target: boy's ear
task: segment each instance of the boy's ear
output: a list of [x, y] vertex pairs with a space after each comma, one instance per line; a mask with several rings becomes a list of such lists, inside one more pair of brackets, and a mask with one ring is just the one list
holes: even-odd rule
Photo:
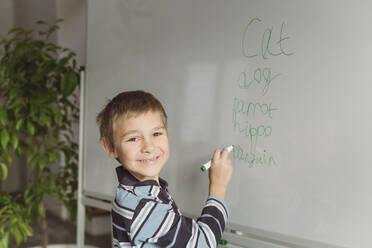
[[112, 158], [116, 159], [118, 157], [115, 150], [113, 151], [112, 151], [105, 138], [101, 138], [100, 141], [100, 143], [107, 155]]

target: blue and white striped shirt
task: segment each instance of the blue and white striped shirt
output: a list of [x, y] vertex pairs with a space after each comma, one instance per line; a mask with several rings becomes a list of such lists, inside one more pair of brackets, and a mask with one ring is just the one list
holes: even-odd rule
[[119, 183], [112, 209], [113, 231], [113, 239], [114, 247], [217, 247], [222, 235], [228, 216], [227, 208], [223, 200], [215, 196], [209, 196], [203, 209], [202, 214], [196, 221], [182, 215], [175, 203], [167, 192], [167, 182], [159, 177], [160, 187], [155, 180], [149, 180], [141, 182], [131, 175], [122, 165], [116, 168]]

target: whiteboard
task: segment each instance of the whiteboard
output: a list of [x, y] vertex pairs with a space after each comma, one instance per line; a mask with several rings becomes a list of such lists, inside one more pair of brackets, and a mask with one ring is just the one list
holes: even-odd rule
[[84, 125], [84, 193], [112, 200], [117, 182], [114, 169], [118, 164], [105, 155], [98, 142], [99, 136], [95, 120], [97, 114], [108, 101], [121, 91], [142, 89], [153, 93], [163, 104], [168, 114], [171, 155], [161, 174], [170, 184], [170, 191], [181, 209], [198, 217], [208, 192], [208, 175], [200, 171], [200, 165], [209, 160], [214, 149], [232, 144], [236, 147], [231, 155], [234, 169], [226, 200], [230, 210], [229, 223], [346, 247], [372, 247], [372, 161], [371, 157], [372, 117], [371, 87], [372, 79], [372, 1], [281, 1], [205, 0], [109, 1], [89, 0], [88, 5], [86, 93]]

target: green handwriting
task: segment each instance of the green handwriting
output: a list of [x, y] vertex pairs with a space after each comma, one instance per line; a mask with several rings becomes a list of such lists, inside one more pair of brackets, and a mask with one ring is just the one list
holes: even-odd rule
[[262, 96], [266, 95], [270, 87], [272, 82], [279, 76], [282, 74], [278, 73], [272, 76], [272, 73], [271, 68], [266, 67], [264, 68], [256, 68], [253, 74], [253, 78], [249, 78], [248, 75], [247, 71], [245, 71], [241, 72], [238, 78], [237, 82], [240, 89], [246, 89], [250, 88], [253, 83], [257, 83], [255, 84], [262, 88], [261, 92]]
[[[283, 42], [289, 40], [290, 37], [284, 35], [284, 28], [285, 24], [284, 20], [281, 24], [280, 34], [279, 35], [279, 39], [274, 43], [277, 47], [278, 52], [273, 52], [273, 48], [272, 35], [274, 28], [273, 26], [265, 28], [262, 34], [260, 44], [257, 40], [257, 42], [260, 46], [260, 50], [258, 49], [263, 59], [268, 59], [272, 56], [279, 56], [281, 55], [290, 56], [294, 54], [294, 52], [290, 52], [285, 50], [283, 46]], [[248, 52], [248, 48], [251, 44], [248, 41], [249, 38], [254, 37], [254, 32], [250, 32], [253, 25], [256, 25], [262, 22], [262, 20], [258, 18], [252, 18], [246, 26], [243, 33], [242, 44], [242, 55], [248, 58], [253, 58], [258, 56], [258, 52]]]
[[243, 162], [248, 163], [248, 167], [250, 168], [255, 167], [272, 166], [276, 166], [278, 164], [277, 163], [273, 155], [268, 153], [265, 149], [263, 153], [252, 153], [254, 154], [245, 151], [240, 145], [234, 145], [233, 153], [232, 157], [236, 160], [243, 161]]
[[264, 116], [266, 116], [272, 119], [272, 115], [273, 111], [277, 111], [279, 109], [277, 108], [272, 107], [272, 103], [267, 103], [251, 102], [245, 101], [236, 97], [234, 98], [233, 111], [235, 113], [240, 113], [247, 116], [249, 118], [250, 116], [254, 118], [257, 112], [261, 113]]
[[236, 117], [237, 115], [234, 111], [233, 116], [233, 131], [244, 136], [244, 137], [248, 137], [251, 145], [250, 147], [252, 155], [256, 152], [256, 148], [259, 136], [260, 137], [266, 137], [271, 136], [272, 132], [272, 127], [269, 125], [253, 125], [247, 121], [238, 121]]

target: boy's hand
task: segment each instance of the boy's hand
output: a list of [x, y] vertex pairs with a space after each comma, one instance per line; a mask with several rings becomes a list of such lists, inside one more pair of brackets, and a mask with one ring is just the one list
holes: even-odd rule
[[232, 165], [230, 159], [228, 155], [228, 151], [226, 148], [221, 151], [217, 149], [214, 153], [211, 163], [211, 167], [209, 170], [209, 178], [210, 182], [209, 189], [209, 195], [215, 195], [223, 199], [225, 198], [226, 189], [231, 177], [232, 173]]

